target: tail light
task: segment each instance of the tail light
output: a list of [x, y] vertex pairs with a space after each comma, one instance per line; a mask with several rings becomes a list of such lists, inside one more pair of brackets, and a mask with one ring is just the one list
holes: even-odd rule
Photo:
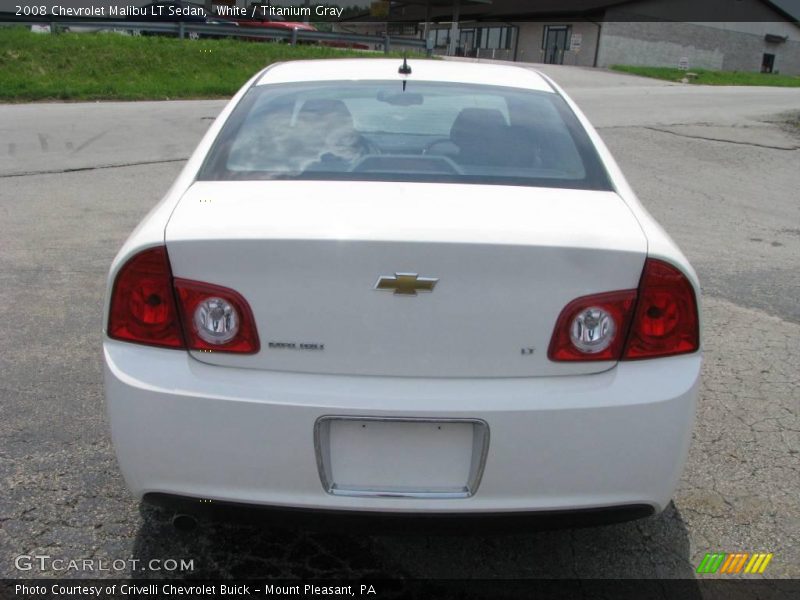
[[618, 360], [625, 342], [625, 337], [637, 296], [636, 290], [629, 290], [582, 297], [570, 302], [561, 313], [557, 322], [548, 352], [549, 359], [556, 361], [609, 361]]
[[259, 351], [259, 342], [252, 313], [248, 303], [240, 294], [230, 289], [205, 283], [175, 278], [175, 288], [182, 316], [183, 328], [189, 350], [218, 351], [240, 353], [254, 353]]
[[136, 254], [119, 270], [113, 287], [108, 326], [108, 337], [120, 340], [172, 348], [185, 348], [172, 288], [171, 273], [165, 247], [155, 247]]
[[654, 259], [647, 259], [639, 288], [639, 297], [630, 333], [623, 356], [623, 360], [632, 360], [689, 353], [699, 350], [699, 318], [696, 298], [693, 287], [684, 274], [670, 264]]
[[611, 292], [583, 297], [570, 302], [562, 311], [557, 321], [547, 356], [554, 361], [609, 361], [646, 359], [695, 352], [699, 347], [699, 319], [696, 299], [692, 285], [681, 271], [665, 262], [647, 258], [638, 290]]
[[108, 325], [108, 336], [114, 339], [169, 348], [240, 353], [254, 353], [259, 351], [259, 342], [251, 309], [245, 299], [233, 290], [205, 283], [180, 279], [173, 280], [166, 248], [161, 246], [142, 251], [135, 255], [120, 269], [113, 286]]

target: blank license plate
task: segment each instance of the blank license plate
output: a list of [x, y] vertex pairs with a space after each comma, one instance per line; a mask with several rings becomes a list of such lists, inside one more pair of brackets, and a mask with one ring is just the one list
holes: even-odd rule
[[466, 497], [473, 494], [480, 478], [488, 441], [488, 432], [485, 422], [470, 420], [446, 420], [439, 421], [395, 419], [346, 418], [328, 417], [317, 422], [316, 440], [320, 473], [324, 484], [330, 493], [340, 495], [408, 496], [433, 497]]

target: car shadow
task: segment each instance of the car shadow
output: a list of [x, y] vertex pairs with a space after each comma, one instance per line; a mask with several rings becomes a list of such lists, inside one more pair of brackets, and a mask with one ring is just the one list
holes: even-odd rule
[[[381, 579], [386, 578], [435, 579], [618, 579], [633, 578], [694, 580], [688, 533], [678, 509], [672, 503], [662, 514], [633, 522], [605, 526], [549, 531], [522, 531], [500, 534], [479, 534], [467, 531], [454, 535], [416, 533], [318, 532], [271, 523], [202, 518], [192, 531], [180, 531], [172, 525], [173, 512], [144, 505], [140, 508], [142, 523], [134, 544], [134, 556], [145, 570], [133, 576], [145, 578], [177, 577], [190, 579], [267, 578]], [[148, 570], [148, 564], [166, 564], [167, 559], [193, 561], [192, 569], [187, 571]], [[685, 582], [681, 597], [699, 599], [701, 595], [695, 581]]]
[[[224, 519], [199, 517], [196, 527], [187, 531], [176, 528], [173, 524], [174, 511], [142, 504], [140, 508], [142, 522], [134, 543], [133, 553], [143, 570], [131, 575], [138, 578], [239, 579], [252, 578], [309, 579], [390, 578], [397, 575], [386, 569], [369, 536], [309, 531], [261, 521], [250, 521], [243, 517], [225, 515]], [[192, 568], [184, 571], [158, 568], [169, 560], [177, 561], [192, 561]], [[155, 568], [149, 568], [152, 560]]]
[[521, 531], [507, 536], [471, 535], [456, 537], [429, 536], [377, 537], [375, 541], [381, 554], [390, 554], [412, 577], [433, 578], [540, 578], [615, 579], [640, 578], [695, 579], [695, 573], [690, 561], [690, 546], [687, 528], [676, 506], [672, 502], [662, 514], [644, 519], [611, 525], [548, 531]]

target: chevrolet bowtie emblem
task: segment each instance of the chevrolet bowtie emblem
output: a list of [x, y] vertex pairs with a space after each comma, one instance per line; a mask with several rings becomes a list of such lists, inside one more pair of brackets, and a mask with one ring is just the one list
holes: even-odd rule
[[439, 279], [435, 278], [419, 277], [419, 275], [414, 273], [395, 273], [395, 276], [381, 276], [375, 285], [374, 290], [392, 291], [396, 295], [416, 296], [420, 292], [432, 292]]

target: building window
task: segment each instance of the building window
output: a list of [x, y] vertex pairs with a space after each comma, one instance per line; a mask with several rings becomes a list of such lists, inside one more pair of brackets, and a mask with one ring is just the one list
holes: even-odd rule
[[[513, 42], [513, 28], [508, 26], [480, 27], [459, 29], [459, 45], [468, 53], [477, 49], [511, 49]], [[446, 48], [449, 44], [450, 27], [429, 30], [429, 37], [433, 42], [435, 48]]]
[[433, 29], [429, 31], [429, 38], [432, 42], [435, 48], [444, 48], [448, 46], [449, 42], [449, 29]]
[[478, 30], [478, 34], [476, 47], [490, 49], [509, 49], [511, 46], [511, 27], [483, 27]]
[[416, 36], [418, 32], [417, 26], [413, 24], [395, 23], [390, 23], [387, 27], [387, 32], [389, 35], [402, 36]]

